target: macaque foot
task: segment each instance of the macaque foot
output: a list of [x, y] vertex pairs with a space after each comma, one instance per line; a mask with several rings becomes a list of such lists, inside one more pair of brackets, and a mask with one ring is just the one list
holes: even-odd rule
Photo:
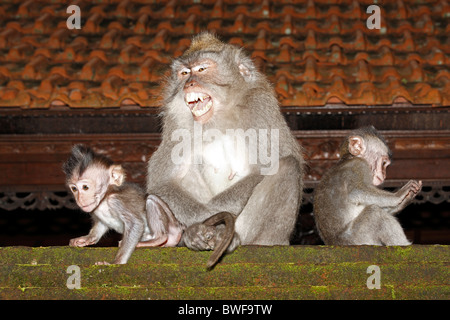
[[216, 243], [220, 243], [220, 239], [217, 239], [217, 232], [215, 226], [208, 226], [201, 223], [193, 225], [186, 229], [183, 235], [183, 239], [186, 246], [194, 250], [200, 251], [205, 250], [214, 250]]

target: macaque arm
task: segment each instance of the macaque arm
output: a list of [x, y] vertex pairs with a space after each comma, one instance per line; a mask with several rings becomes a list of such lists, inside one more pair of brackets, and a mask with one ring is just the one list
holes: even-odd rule
[[395, 193], [389, 192], [378, 188], [368, 181], [363, 181], [357, 184], [355, 180], [350, 180], [348, 184], [349, 198], [352, 203], [359, 205], [365, 205], [363, 206], [374, 205], [386, 209], [390, 214], [394, 214], [400, 211], [408, 205], [411, 201], [420, 191], [423, 183], [420, 181], [411, 180]]
[[97, 243], [106, 232], [109, 228], [100, 221], [101, 220], [95, 219], [94, 220], [94, 224], [90, 231], [88, 235], [76, 238], [70, 240], [69, 245], [69, 246], [78, 247], [82, 247], [92, 245]]
[[356, 205], [365, 205], [363, 206], [375, 205], [382, 208], [391, 207], [397, 207], [401, 202], [401, 198], [396, 194], [381, 189], [372, 184], [372, 172], [367, 162], [359, 159], [351, 160], [339, 175], [340, 176], [339, 180], [346, 181], [346, 183], [343, 187], [347, 189], [349, 201]]
[[223, 210], [226, 208], [226, 210], [236, 215], [239, 215], [243, 208], [244, 208], [253, 192], [255, 186], [261, 182], [264, 176], [260, 174], [253, 174], [243, 178], [233, 185], [219, 194], [214, 197], [208, 202], [207, 206], [210, 210], [210, 212], [215, 212]]
[[[204, 220], [211, 216], [210, 210], [205, 205], [198, 201], [190, 194], [183, 189], [180, 185], [180, 179], [186, 176], [185, 168], [187, 167], [174, 165], [169, 157], [175, 145], [170, 136], [163, 136], [163, 140], [157, 151], [153, 154], [148, 166], [147, 194], [151, 195], [155, 195], [164, 200], [168, 206], [175, 215], [176, 219], [183, 225], [187, 226]], [[195, 175], [199, 173], [192, 173]]]
[[392, 214], [392, 215], [397, 213], [403, 210], [417, 195], [421, 190], [422, 186], [422, 181], [410, 180], [399, 190], [394, 194], [397, 194], [402, 199], [401, 203], [397, 206], [395, 207], [389, 208], [388, 213]]
[[211, 212], [205, 205], [194, 199], [191, 195], [186, 192], [174, 182], [166, 182], [166, 183], [152, 187], [148, 192], [148, 194], [157, 196], [158, 198], [163, 199], [172, 212], [177, 213], [183, 213], [176, 216], [175, 217], [180, 224], [187, 226], [202, 221], [211, 216]]
[[401, 199], [393, 193], [388, 192], [371, 185], [363, 185], [353, 188], [349, 187], [349, 201], [357, 205], [365, 205], [363, 206], [375, 205], [382, 208], [391, 207], [397, 207], [401, 203]]

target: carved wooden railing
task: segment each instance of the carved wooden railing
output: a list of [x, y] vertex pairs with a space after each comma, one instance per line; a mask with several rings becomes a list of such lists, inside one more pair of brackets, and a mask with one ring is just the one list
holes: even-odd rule
[[[58, 110], [35, 111], [29, 110], [25, 111], [13, 110], [0, 112], [0, 207], [11, 211], [18, 207], [34, 209], [73, 207], [71, 199], [66, 192], [61, 165], [75, 143], [87, 143], [96, 150], [123, 164], [131, 181], [144, 183], [147, 161], [160, 142], [158, 110], [151, 108], [96, 110], [74, 110], [62, 108]], [[323, 174], [338, 158], [338, 149], [342, 140], [351, 128], [372, 123], [382, 132], [394, 154], [394, 160], [388, 171], [387, 187], [398, 187], [411, 178], [424, 180], [425, 189], [417, 199], [417, 204], [426, 201], [437, 203], [449, 200], [450, 172], [450, 121], [449, 108], [435, 108], [360, 109], [328, 107], [321, 110], [282, 109], [296, 138], [303, 147], [308, 166], [305, 180], [307, 188], [313, 188]], [[310, 201], [310, 194], [305, 194], [306, 202]]]
[[[145, 185], [146, 163], [160, 142], [160, 119], [156, 108], [100, 109], [102, 110], [61, 108], [46, 110], [0, 110], [0, 210], [29, 209], [45, 210], [76, 207], [64, 184], [65, 178], [60, 166], [67, 158], [72, 146], [77, 143], [85, 143], [123, 165], [127, 171], [128, 179]], [[329, 106], [322, 108], [311, 109], [295, 108], [282, 108], [283, 113], [296, 138], [303, 147], [307, 165], [303, 206], [300, 213], [310, 216], [314, 188], [325, 171], [337, 161], [339, 144], [351, 129], [372, 123], [385, 137], [394, 155], [394, 161], [388, 169], [385, 187], [394, 190], [410, 179], [422, 179], [424, 188], [414, 202], [418, 204], [425, 203], [441, 204], [450, 202], [450, 108], [409, 107], [363, 108], [336, 106]], [[303, 232], [312, 233], [313, 223]]]

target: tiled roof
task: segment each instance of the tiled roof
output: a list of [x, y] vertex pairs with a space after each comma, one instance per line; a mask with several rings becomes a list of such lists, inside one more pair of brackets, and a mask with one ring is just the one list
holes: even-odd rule
[[[273, 83], [283, 106], [322, 106], [328, 103], [344, 103], [350, 105], [386, 105], [407, 101], [413, 104], [436, 106], [450, 106], [450, 5], [448, 0], [411, 0], [381, 1], [381, 29], [368, 30], [365, 23], [371, 14], [366, 13], [367, 7], [377, 1], [369, 0], [301, 0], [292, 5], [289, 1], [251, 1], [247, 0], [201, 1], [133, 1], [129, 0], [89, 1], [44, 0], [40, 1], [5, 0], [0, 8], [0, 107], [47, 108], [53, 105], [67, 105], [71, 107], [111, 107], [127, 105], [158, 106], [159, 84], [166, 66], [174, 56], [178, 56], [189, 46], [192, 35], [203, 30], [213, 30], [228, 42], [244, 46]], [[69, 30], [65, 22], [70, 15], [66, 11], [68, 4], [80, 5], [82, 30]]]

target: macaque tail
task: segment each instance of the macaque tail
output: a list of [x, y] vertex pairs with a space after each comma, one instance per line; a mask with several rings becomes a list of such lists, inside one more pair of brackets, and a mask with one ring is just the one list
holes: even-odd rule
[[230, 244], [234, 236], [235, 224], [235, 216], [228, 212], [220, 212], [203, 221], [203, 223], [208, 226], [216, 226], [219, 224], [224, 223], [225, 225], [224, 235], [222, 240], [220, 244], [215, 248], [207, 263], [207, 269], [209, 270], [213, 268], [224, 253]]

